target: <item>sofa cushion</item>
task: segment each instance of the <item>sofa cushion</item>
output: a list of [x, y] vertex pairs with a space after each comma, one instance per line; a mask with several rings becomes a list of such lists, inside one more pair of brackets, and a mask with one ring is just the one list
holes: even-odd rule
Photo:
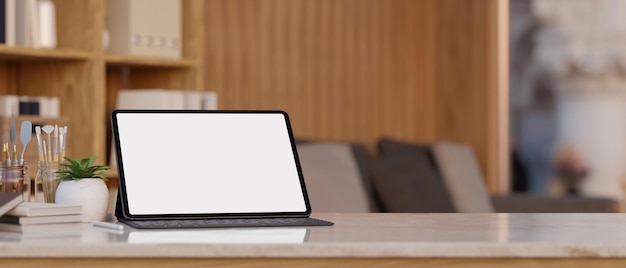
[[297, 144], [297, 149], [312, 209], [315, 212], [371, 212], [367, 193], [362, 181], [358, 166], [354, 156], [352, 146], [346, 143], [332, 142], [308, 142]]
[[408, 152], [413, 152], [417, 154], [424, 155], [428, 156], [430, 161], [430, 145], [404, 142], [395, 140], [390, 138], [383, 138], [378, 141], [377, 146], [379, 156], [397, 154]]
[[484, 177], [481, 172], [477, 161], [471, 148], [467, 145], [448, 142], [438, 142], [433, 145], [433, 154], [446, 185], [452, 197], [453, 204], [459, 212], [478, 213], [489, 213], [494, 212], [494, 208], [484, 182]]
[[[378, 150], [379, 155], [385, 155], [400, 154], [404, 153], [409, 152], [416, 154], [420, 156], [420, 160], [425, 159], [426, 163], [430, 164], [441, 179], [441, 175], [438, 170], [436, 161], [433, 156], [431, 146], [430, 144], [412, 143], [400, 141], [389, 138], [384, 138], [379, 140], [377, 144]], [[444, 185], [445, 187], [445, 180]]]
[[557, 197], [530, 195], [525, 195], [517, 194], [506, 196], [492, 196], [491, 199], [495, 208], [498, 213], [613, 213], [620, 212], [618, 202], [609, 198], [595, 197], [566, 196], [562, 197]]
[[427, 151], [416, 151], [407, 151], [385, 155], [381, 155], [375, 162], [373, 170], [373, 181], [384, 210], [388, 212], [412, 212], [416, 213], [425, 212], [455, 212], [454, 208], [447, 190], [436, 169], [429, 162]]
[[371, 212], [381, 212], [381, 207], [380, 202], [377, 195], [372, 182], [371, 170], [372, 158], [368, 151], [367, 147], [362, 144], [355, 143], [350, 145], [354, 158], [359, 168], [360, 177], [364, 188], [368, 197], [368, 200]]

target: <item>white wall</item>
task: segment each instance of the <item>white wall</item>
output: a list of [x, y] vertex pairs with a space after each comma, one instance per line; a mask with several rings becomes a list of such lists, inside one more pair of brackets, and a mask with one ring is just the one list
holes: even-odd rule
[[621, 182], [626, 170], [626, 99], [622, 93], [602, 93], [602, 89], [597, 89], [600, 93], [580, 94], [574, 94], [575, 96], [562, 96], [557, 103], [557, 137], [559, 143], [569, 143], [578, 148], [589, 165], [589, 176], [582, 182], [582, 195], [610, 197], [621, 200], [623, 196]]

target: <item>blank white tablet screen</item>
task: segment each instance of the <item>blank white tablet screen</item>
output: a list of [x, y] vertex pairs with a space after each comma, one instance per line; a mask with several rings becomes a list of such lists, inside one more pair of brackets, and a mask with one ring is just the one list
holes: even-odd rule
[[188, 214], [304, 212], [306, 207], [285, 117], [282, 113], [116, 113], [121, 158], [123, 162], [123, 173], [127, 196], [129, 212], [133, 215]]

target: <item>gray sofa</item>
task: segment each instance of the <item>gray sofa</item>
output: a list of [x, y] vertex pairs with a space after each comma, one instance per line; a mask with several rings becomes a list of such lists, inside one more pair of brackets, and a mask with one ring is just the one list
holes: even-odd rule
[[487, 192], [482, 175], [471, 149], [466, 145], [442, 142], [433, 144], [414, 144], [388, 139], [382, 139], [378, 142], [376, 157], [372, 156], [364, 145], [338, 142], [304, 141], [297, 142], [298, 152], [312, 206], [314, 212], [344, 212], [449, 213], [454, 212], [477, 213], [505, 212], [514, 213], [547, 213], [618, 212], [617, 202], [608, 198], [590, 197], [553, 197], [522, 195], [498, 196], [490, 196]]

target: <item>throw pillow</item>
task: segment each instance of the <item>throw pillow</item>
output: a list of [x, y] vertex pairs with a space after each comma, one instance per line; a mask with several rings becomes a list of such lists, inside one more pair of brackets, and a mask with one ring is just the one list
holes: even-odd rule
[[389, 155], [408, 152], [414, 152], [418, 154], [426, 155], [430, 154], [430, 146], [423, 144], [411, 143], [398, 141], [390, 138], [383, 138], [378, 141], [377, 147], [378, 145], [378, 151], [379, 155]]
[[370, 207], [367, 194], [361, 179], [358, 166], [353, 156], [352, 148], [349, 144], [334, 142], [309, 142], [302, 144], [297, 144], [297, 150], [309, 197], [313, 212], [370, 212]]
[[375, 162], [373, 172], [373, 182], [377, 190], [378, 195], [385, 210], [389, 212], [438, 213], [455, 212], [448, 192], [443, 181], [435, 169], [429, 162], [428, 155], [423, 152], [413, 151], [380, 156]]
[[484, 178], [471, 148], [467, 145], [448, 142], [440, 142], [433, 145], [433, 154], [447, 186], [451, 194], [454, 205], [460, 212], [475, 213], [491, 213], [495, 211], [484, 182]]
[[426, 144], [403, 142], [388, 138], [383, 138], [379, 140], [377, 145], [379, 155], [389, 155], [410, 152], [420, 155], [420, 158], [425, 158], [427, 162], [433, 166], [436, 172], [438, 173], [437, 164], [433, 157], [431, 150], [431, 146]]

